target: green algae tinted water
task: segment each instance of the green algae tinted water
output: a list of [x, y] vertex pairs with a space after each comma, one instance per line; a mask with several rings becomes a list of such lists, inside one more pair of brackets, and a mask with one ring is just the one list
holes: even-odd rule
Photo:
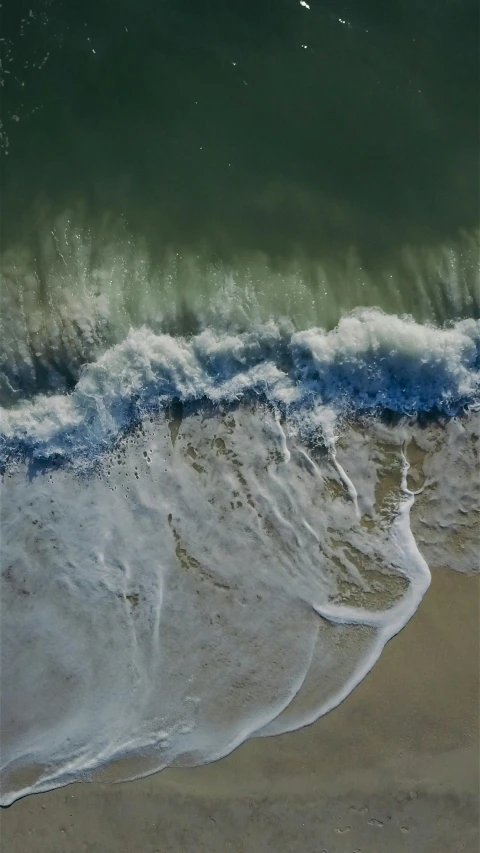
[[459, 229], [475, 229], [478, 217], [477, 155], [478, 137], [478, 9], [475, 2], [360, 2], [277, 0], [167, 0], [8, 1], [2, 7], [3, 69], [2, 108], [3, 149], [9, 152], [2, 171], [4, 248], [37, 225], [36, 217], [52, 216], [80, 206], [88, 219], [123, 218], [132, 232], [148, 239], [151, 252], [169, 245], [191, 250], [196, 247], [227, 260], [234, 254], [261, 251], [278, 260], [301, 254], [317, 260], [355, 247], [366, 264], [408, 244], [425, 247], [457, 239]]
[[360, 305], [439, 324], [478, 314], [478, 16], [475, 2], [355, 2], [272, 0], [221, 2], [217, 0], [122, 0], [9, 2], [2, 6], [2, 289], [5, 345], [2, 356], [9, 382], [27, 350], [36, 363], [33, 387], [49, 387], [51, 370], [74, 383], [80, 365], [105, 347], [122, 340], [131, 325], [187, 333], [220, 322], [247, 329], [254, 320], [289, 318], [297, 328], [333, 328], [344, 314]]

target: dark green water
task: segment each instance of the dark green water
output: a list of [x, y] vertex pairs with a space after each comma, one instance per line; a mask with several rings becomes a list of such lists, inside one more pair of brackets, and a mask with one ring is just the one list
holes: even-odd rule
[[473, 229], [478, 221], [478, 10], [476, 2], [401, 0], [394, 2], [311, 0], [309, 10], [295, 0], [93, 0], [8, 0], [3, 5], [3, 60], [2, 121], [9, 152], [2, 173], [4, 247], [32, 226], [32, 219], [81, 205], [91, 218], [124, 216], [130, 230], [147, 237], [151, 245], [202, 246], [223, 257], [260, 250], [278, 258], [301, 251], [314, 258], [355, 245], [363, 258], [372, 260], [407, 243], [423, 246], [454, 239], [459, 228]]
[[288, 318], [298, 328], [333, 328], [344, 314], [361, 305], [439, 325], [479, 314], [478, 241], [479, 188], [477, 167], [479, 126], [478, 13], [476, 1], [394, 2], [311, 0], [309, 6], [296, 0], [115, 0], [7, 0], [2, 9], [2, 285], [3, 347], [0, 360], [9, 385], [37, 389], [56, 387], [59, 372], [74, 383], [81, 365], [124, 337], [131, 326], [186, 333], [217, 324], [248, 329], [253, 322]]

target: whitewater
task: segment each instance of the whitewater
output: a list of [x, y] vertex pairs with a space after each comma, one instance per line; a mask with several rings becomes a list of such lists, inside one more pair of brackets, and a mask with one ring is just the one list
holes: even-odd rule
[[[375, 288], [365, 298], [366, 307], [342, 309], [342, 298], [322, 325], [321, 283], [300, 293], [297, 313], [283, 301], [293, 289], [291, 275], [263, 276], [269, 299], [249, 271], [240, 279], [210, 270], [210, 291], [186, 318], [181, 305], [193, 303], [188, 285], [183, 295], [164, 272], [162, 290], [146, 287], [146, 263], [112, 254], [110, 267], [92, 269], [85, 243], [70, 241], [50, 256], [48, 277], [40, 276], [19, 253], [4, 262], [0, 457], [2, 469], [2, 747], [1, 804], [78, 780], [128, 780], [172, 766], [189, 766], [217, 760], [250, 737], [272, 735], [309, 724], [342, 702], [374, 665], [387, 641], [414, 615], [430, 583], [429, 565], [443, 564], [467, 573], [475, 569], [478, 455], [480, 368], [480, 324], [471, 308], [478, 296], [468, 246], [468, 276], [459, 274], [461, 256], [443, 249], [429, 270], [450, 269], [449, 285], [437, 305], [448, 303], [451, 319], [439, 320], [429, 301], [417, 298], [417, 316], [374, 306]], [[200, 274], [196, 260], [189, 263], [190, 275]], [[348, 298], [361, 305], [356, 285]]]

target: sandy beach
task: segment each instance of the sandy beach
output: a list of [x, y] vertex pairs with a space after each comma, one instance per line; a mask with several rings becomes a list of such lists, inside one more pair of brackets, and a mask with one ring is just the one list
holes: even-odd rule
[[168, 771], [136, 782], [112, 785], [77, 784], [45, 794], [25, 798], [2, 812], [1, 850], [5, 853], [84, 853], [230, 853], [431, 853], [473, 853], [478, 850], [479, 810], [479, 579], [439, 569], [433, 571], [433, 583], [414, 619], [388, 645], [372, 672], [340, 707], [310, 727], [284, 736], [252, 740], [218, 763], [198, 768]]

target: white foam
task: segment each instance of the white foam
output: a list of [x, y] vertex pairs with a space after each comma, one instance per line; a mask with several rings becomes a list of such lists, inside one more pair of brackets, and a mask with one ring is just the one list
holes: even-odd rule
[[[144, 421], [141, 433], [129, 437], [106, 459], [103, 474], [80, 479], [65, 468], [28, 479], [24, 466], [10, 470], [3, 487], [4, 561], [6, 576], [2, 598], [3, 710], [2, 803], [94, 774], [108, 763], [134, 756], [131, 773], [123, 767], [120, 776], [139, 775], [173, 764], [196, 764], [217, 759], [250, 736], [296, 727], [334, 707], [366, 675], [386, 642], [411, 616], [428, 585], [429, 574], [409, 531], [409, 510], [414, 497], [406, 488], [406, 472], [392, 523], [366, 526], [362, 523], [358, 489], [344, 461], [333, 464], [333, 453], [315, 457], [267, 407], [258, 405], [204, 418], [194, 414], [185, 419], [172, 446], [169, 421], [162, 417]], [[38, 777], [29, 784], [15, 782], [22, 767], [36, 766]], [[307, 689], [309, 702], [296, 707]]]
[[38, 459], [56, 456], [71, 459], [84, 455], [86, 461], [109, 447], [132, 420], [175, 399], [185, 402], [209, 401], [215, 404], [261, 396], [287, 413], [310, 436], [320, 427], [328, 441], [338, 412], [373, 410], [384, 407], [400, 413], [437, 410], [452, 413], [475, 401], [480, 385], [479, 349], [480, 343], [480, 321], [465, 320], [446, 330], [417, 324], [412, 319], [387, 316], [377, 310], [360, 310], [342, 320], [332, 333], [317, 329], [292, 334], [273, 321], [253, 328], [250, 332], [232, 334], [208, 329], [190, 338], [155, 334], [145, 327], [130, 331], [125, 340], [85, 367], [72, 394], [41, 396], [0, 412], [4, 458], [17, 447]]
[[[104, 223], [102, 228], [88, 229], [81, 216], [66, 212], [54, 222], [45, 221], [33, 247], [10, 247], [0, 258], [0, 293], [2, 304], [0, 315], [0, 395], [11, 403], [40, 391], [64, 392], [72, 388], [84, 363], [97, 360], [103, 352], [124, 340], [130, 328], [139, 328], [145, 324], [155, 333], [196, 331], [211, 328], [221, 331], [250, 329], [271, 319], [290, 318], [283, 326], [307, 329], [315, 325], [331, 330], [346, 313], [360, 305], [380, 308], [392, 315], [414, 314], [418, 322], [443, 323], [479, 312], [478, 233], [463, 234], [453, 243], [428, 250], [406, 251], [403, 257], [393, 259], [373, 276], [367, 273], [353, 251], [347, 254], [344, 264], [327, 257], [320, 261], [293, 258], [274, 269], [266, 256], [239, 257], [234, 264], [213, 263], [206, 257], [156, 247], [160, 258], [154, 265], [143, 241], [134, 240], [122, 224]], [[359, 342], [363, 329], [352, 326], [351, 350]], [[402, 336], [402, 327], [392, 324], [391, 333]]]

